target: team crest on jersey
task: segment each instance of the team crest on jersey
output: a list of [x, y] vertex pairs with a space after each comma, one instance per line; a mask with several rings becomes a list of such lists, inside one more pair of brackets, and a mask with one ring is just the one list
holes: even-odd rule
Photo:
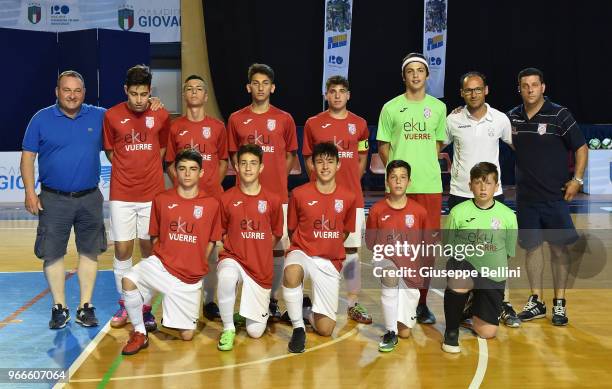
[[500, 220], [496, 218], [492, 218], [491, 221], [491, 228], [494, 230], [499, 230], [501, 225], [501, 224]]
[[513, 135], [517, 135], [518, 133], [518, 131], [516, 127], [515, 126], [511, 126], [511, 134]]
[[154, 117], [147, 116], [146, 118], [145, 116], [145, 124], [147, 128], [151, 129], [155, 126]]
[[425, 119], [429, 119], [431, 116], [432, 112], [430, 108], [429, 107], [425, 107], [423, 111], [423, 116], [424, 114]]
[[410, 214], [406, 214], [408, 215], [405, 215], [405, 223], [406, 227], [411, 228], [415, 225], [414, 224], [415, 220], [414, 215]]
[[275, 130], [276, 126], [276, 120], [274, 119], [268, 119], [267, 122], [267, 128], [270, 132], [271, 131]]
[[348, 123], [348, 131], [351, 135], [355, 135], [356, 133], [356, 125], [353, 123]]
[[205, 139], [209, 139], [211, 135], [211, 128], [209, 127], [203, 127], [202, 130], [202, 134]]
[[194, 218], [199, 219], [203, 216], [203, 206], [199, 206], [195, 205], [194, 208], [193, 214]]
[[335, 199], [335, 207], [334, 205], [335, 210], [337, 213], [341, 213], [343, 209], [343, 200], [341, 199]]
[[258, 203], [258, 212], [262, 214], [266, 212], [267, 208], [267, 201], [265, 200], [259, 200]]
[[547, 124], [544, 123], [540, 123], [539, 125], [538, 123], [538, 127], [537, 131], [539, 135], [544, 135], [546, 132], [547, 128]]
[[495, 134], [494, 129], [490, 128], [488, 131], [489, 138], [490, 137], [494, 137]]

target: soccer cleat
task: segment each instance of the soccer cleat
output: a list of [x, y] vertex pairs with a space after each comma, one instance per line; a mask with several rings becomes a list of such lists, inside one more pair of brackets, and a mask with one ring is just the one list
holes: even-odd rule
[[442, 350], [448, 353], [460, 353], [461, 349], [459, 345], [459, 330], [446, 330], [444, 336], [444, 340], [442, 346]]
[[98, 326], [98, 320], [95, 315], [95, 307], [94, 307], [88, 303], [84, 303], [83, 308], [78, 308], [77, 311], [76, 322], [85, 327], [91, 327]]
[[142, 349], [147, 348], [149, 344], [147, 335], [141, 333], [133, 330], [130, 334], [130, 337], [126, 345], [122, 350], [122, 355], [132, 355], [138, 353]]
[[123, 300], [119, 300], [119, 308], [113, 316], [110, 323], [112, 328], [120, 328], [126, 325], [126, 324], [128, 320], [128, 314], [126, 308], [125, 310], [124, 302]]
[[518, 317], [515, 311], [512, 306], [509, 302], [504, 301], [502, 304], [502, 312], [499, 320], [509, 327], [516, 328], [520, 327], [521, 320]]
[[398, 343], [398, 338], [397, 334], [393, 331], [388, 331], [382, 336], [382, 340], [379, 344], [378, 349], [381, 352], [389, 352], [393, 351], [395, 347]]
[[568, 319], [566, 313], [566, 299], [553, 299], [553, 311], [552, 324], [556, 326], [564, 326], [568, 324]]
[[70, 316], [68, 308], [64, 308], [61, 304], [55, 304], [52, 308], [52, 312], [51, 319], [49, 322], [49, 329], [59, 329], [64, 328], [69, 321], [70, 320]]
[[426, 304], [418, 304], [416, 311], [417, 317], [417, 322], [421, 324], [435, 324], [436, 322], [436, 318], [434, 314], [430, 311]]
[[223, 330], [223, 332], [222, 332], [217, 346], [218, 350], [223, 351], [229, 351], [233, 349], [233, 347], [235, 336], [235, 330]]
[[218, 307], [216, 303], [212, 301], [203, 306], [203, 313], [204, 317], [210, 321], [220, 320], [220, 312]]
[[269, 312], [270, 314], [269, 319], [273, 322], [277, 322], [281, 321], [282, 316], [278, 305], [278, 300], [273, 298], [270, 298], [269, 307]]
[[303, 353], [305, 350], [305, 345], [306, 337], [305, 330], [303, 327], [293, 328], [293, 332], [290, 341], [288, 345], [288, 351], [292, 353]]
[[372, 324], [372, 319], [365, 307], [358, 303], [353, 306], [348, 308], [347, 313], [348, 317], [353, 320], [359, 323], [366, 324]]
[[546, 307], [544, 302], [538, 301], [538, 295], [531, 295], [523, 309], [523, 311], [518, 314], [518, 318], [522, 321], [529, 321], [534, 319], [543, 318], [546, 316]]
[[145, 327], [147, 331], [147, 333], [156, 331], [157, 327], [156, 320], [155, 316], [152, 313], [152, 307], [148, 305], [143, 305], [143, 319]]
[[233, 317], [234, 325], [236, 328], [241, 327], [246, 327], [246, 318], [242, 316], [238, 313], [234, 313]]

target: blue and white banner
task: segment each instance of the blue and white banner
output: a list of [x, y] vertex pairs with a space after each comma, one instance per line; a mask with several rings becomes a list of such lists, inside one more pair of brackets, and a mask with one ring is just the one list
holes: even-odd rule
[[335, 75], [340, 75], [348, 78], [351, 31], [352, 19], [352, 8], [353, 0], [325, 0], [324, 39], [324, 60], [322, 90], [323, 96], [326, 93], [325, 84], [328, 78]]
[[423, 45], [423, 52], [429, 63], [430, 74], [427, 86], [427, 93], [435, 97], [440, 98], [444, 96], [445, 65], [446, 61], [447, 21], [447, 0], [424, 0], [424, 22]]
[[180, 0], [56, 0], [23, 1], [19, 0], [0, 0], [0, 27], [40, 31], [59, 32], [99, 28], [150, 33], [150, 42], [180, 42]]

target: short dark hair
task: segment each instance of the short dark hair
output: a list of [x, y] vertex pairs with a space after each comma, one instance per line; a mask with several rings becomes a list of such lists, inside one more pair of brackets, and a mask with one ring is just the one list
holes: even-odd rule
[[[425, 60], [425, 62], [429, 62], [428, 61], [424, 54], [415, 52], [411, 52], [404, 57], [401, 64], [403, 65], [405, 61], [411, 58], [419, 58]], [[426, 75], [429, 76], [429, 66], [425, 64], [426, 71]], [[402, 66], [402, 78], [404, 78], [404, 74], [405, 66]]]
[[331, 142], [324, 142], [316, 144], [313, 148], [311, 159], [314, 164], [316, 158], [320, 156], [326, 156], [334, 158], [339, 162], [339, 155], [337, 147]]
[[470, 181], [477, 179], [482, 179], [486, 178], [490, 174], [494, 174], [496, 183], [498, 181], [499, 173], [496, 165], [492, 163], [488, 162], [480, 162], [470, 169]]
[[275, 75], [273, 70], [269, 65], [257, 63], [253, 63], [255, 64], [250, 65], [248, 69], [248, 81], [251, 82], [252, 78], [255, 74], [263, 74], [267, 76], [271, 81], [273, 84]]
[[522, 70], [518, 73], [518, 82], [520, 86], [521, 78], [529, 76], [534, 76], [534, 75], [539, 77], [541, 83], [544, 83], [544, 75], [542, 71], [534, 67], [529, 67]]
[[180, 161], [192, 161], [196, 162], [201, 170], [202, 166], [202, 155], [196, 150], [192, 148], [185, 148], [178, 153], [175, 158], [174, 165], [176, 169]]
[[236, 161], [239, 162], [242, 155], [247, 154], [247, 153], [255, 155], [258, 159], [261, 164], [263, 161], [263, 150], [259, 145], [255, 144], [245, 144], [241, 146], [240, 146], [236, 154]]
[[328, 91], [332, 85], [341, 85], [345, 87], [348, 92], [349, 88], [349, 81], [344, 77], [340, 75], [335, 75], [330, 77], [329, 77], [326, 82], [326, 91]]
[[463, 89], [464, 81], [465, 83], [466, 78], [475, 77], [480, 77], [483, 82], [484, 86], [487, 86], [487, 81], [486, 76], [482, 73], [478, 71], [469, 71], [462, 75], [459, 81], [460, 83], [460, 89]]
[[127, 70], [125, 85], [128, 87], [136, 85], [142, 85], [147, 86], [150, 88], [152, 80], [152, 75], [148, 66], [144, 65], [136, 65]]
[[204, 89], [207, 93], [208, 89], [208, 84], [206, 80], [202, 77], [198, 75], [194, 74], [192, 74], [185, 79], [184, 84], [191, 80], [201, 80], [204, 86]]
[[390, 162], [389, 162], [386, 168], [386, 173], [388, 177], [394, 169], [402, 168], [406, 169], [408, 177], [409, 179], [411, 175], [411, 166], [406, 161], [402, 160], [394, 160]]

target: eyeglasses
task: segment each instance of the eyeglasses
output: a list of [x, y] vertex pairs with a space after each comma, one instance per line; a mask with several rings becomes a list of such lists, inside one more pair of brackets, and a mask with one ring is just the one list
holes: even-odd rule
[[466, 95], [471, 94], [479, 95], [483, 93], [485, 88], [483, 87], [479, 87], [475, 88], [470, 88], [462, 89], [462, 93]]

